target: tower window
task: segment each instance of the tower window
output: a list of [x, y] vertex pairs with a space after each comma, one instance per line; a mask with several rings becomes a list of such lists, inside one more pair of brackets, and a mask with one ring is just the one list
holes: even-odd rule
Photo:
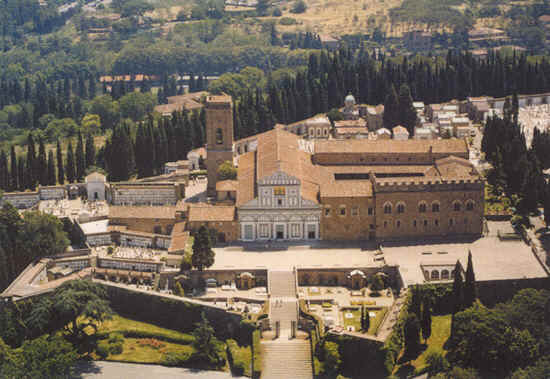
[[223, 132], [221, 128], [217, 128], [216, 131], [216, 144], [223, 144]]

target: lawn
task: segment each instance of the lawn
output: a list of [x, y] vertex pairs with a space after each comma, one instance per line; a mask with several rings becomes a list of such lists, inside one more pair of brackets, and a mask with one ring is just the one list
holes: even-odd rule
[[[109, 354], [106, 360], [140, 363], [151, 363], [160, 364], [164, 362], [164, 357], [166, 353], [184, 353], [191, 354], [194, 349], [190, 346], [171, 343], [162, 341], [158, 341], [158, 346], [151, 339], [129, 338], [125, 338], [123, 344], [123, 350], [121, 354]], [[106, 341], [102, 341], [99, 343], [106, 343]]]
[[[342, 317], [345, 329], [349, 326], [353, 326], [358, 333], [361, 329], [361, 310], [347, 310], [342, 312]], [[369, 309], [368, 312], [374, 312], [375, 316], [370, 318], [370, 324], [368, 334], [375, 335], [387, 311], [387, 308], [382, 308], [380, 309]], [[351, 313], [353, 314], [353, 318], [346, 318], [344, 314]]]
[[125, 336], [134, 337], [150, 337], [165, 341], [187, 345], [193, 341], [193, 336], [173, 330], [160, 327], [150, 324], [125, 318], [119, 315], [114, 315], [112, 319], [101, 323], [98, 329], [98, 333], [99, 335], [114, 333], [119, 333]]
[[411, 364], [418, 370], [422, 370], [426, 365], [425, 359], [430, 352], [439, 352], [445, 355], [444, 345], [450, 336], [451, 324], [451, 315], [446, 315], [442, 316], [432, 316], [432, 333], [428, 340], [428, 347]]
[[444, 346], [450, 336], [451, 324], [451, 315], [446, 315], [442, 316], [432, 316], [432, 331], [431, 335], [428, 339], [426, 349], [412, 361], [404, 361], [397, 365], [394, 374], [399, 377], [406, 377], [410, 376], [414, 373], [421, 373], [426, 367], [426, 358], [430, 352], [439, 352], [445, 355], [446, 353]]

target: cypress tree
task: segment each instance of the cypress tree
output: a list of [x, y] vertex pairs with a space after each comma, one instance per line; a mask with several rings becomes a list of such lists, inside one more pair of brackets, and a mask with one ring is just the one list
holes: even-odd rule
[[365, 308], [364, 317], [364, 326], [363, 328], [366, 334], [369, 330], [370, 326], [370, 318], [368, 309]]
[[26, 161], [25, 156], [21, 155], [18, 159], [18, 166], [17, 170], [18, 176], [18, 190], [21, 191], [25, 190], [27, 186], [27, 182], [28, 178], [26, 176]]
[[7, 158], [5, 152], [2, 150], [0, 150], [0, 189], [4, 190], [5, 192], [8, 188], [9, 184], [9, 175]]
[[39, 137], [39, 150], [36, 164], [39, 182], [41, 186], [47, 185], [48, 181], [48, 166], [44, 143], [41, 137]]
[[50, 185], [55, 185], [56, 183], [56, 177], [55, 164], [53, 150], [48, 151], [47, 173], [47, 184]]
[[74, 154], [73, 150], [72, 143], [70, 140], [68, 145], [67, 152], [67, 158], [65, 168], [67, 181], [72, 184], [75, 180], [75, 165]]
[[432, 312], [431, 307], [430, 300], [426, 297], [425, 296], [423, 303], [423, 309], [421, 319], [421, 323], [422, 335], [425, 341], [430, 337], [431, 333]]
[[12, 144], [10, 151], [10, 177], [11, 175], [9, 186], [9, 191], [14, 191], [18, 189], [19, 188], [18, 171], [17, 159], [14, 146]]
[[84, 151], [84, 147], [82, 135], [79, 131], [78, 136], [76, 151], [76, 180], [80, 182], [81, 181], [82, 181], [85, 174], [86, 166], [86, 159]]
[[387, 94], [384, 104], [383, 124], [385, 128], [391, 129], [392, 128], [400, 123], [400, 114], [399, 99], [395, 88], [393, 84], [392, 84]]
[[417, 114], [413, 106], [413, 101], [410, 90], [409, 86], [407, 84], [403, 84], [400, 88], [399, 97], [399, 104], [398, 102], [400, 121], [401, 125], [405, 127], [408, 131], [411, 137], [413, 136], [415, 127], [417, 122]]
[[86, 138], [85, 154], [86, 158], [86, 168], [90, 167], [95, 165], [95, 154], [96, 156], [94, 141], [93, 136], [89, 132]]
[[467, 267], [465, 276], [464, 289], [464, 307], [467, 308], [473, 305], [477, 296], [476, 289], [474, 267], [473, 269], [473, 264], [471, 251], [469, 250]]
[[37, 173], [37, 169], [35, 161], [36, 161], [36, 155], [35, 144], [34, 139], [32, 133], [28, 133], [28, 141], [26, 163], [26, 167], [27, 167], [26, 171], [25, 188], [30, 189], [34, 189], [36, 182], [38, 178]]
[[453, 315], [459, 312], [463, 309], [464, 297], [463, 281], [460, 262], [457, 260], [454, 271], [454, 279], [452, 292], [453, 306]]
[[416, 355], [414, 354], [418, 352], [420, 345], [420, 324], [417, 315], [414, 313], [409, 313], [405, 321], [404, 328], [403, 328], [405, 347], [405, 355], [410, 356]]
[[63, 184], [65, 183], [65, 175], [63, 161], [62, 155], [62, 151], [60, 145], [59, 140], [57, 140], [56, 152], [57, 158], [57, 179], [58, 183], [62, 185]]

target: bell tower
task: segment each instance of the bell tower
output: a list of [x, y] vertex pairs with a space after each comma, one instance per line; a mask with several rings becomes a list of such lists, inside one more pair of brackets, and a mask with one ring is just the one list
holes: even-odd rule
[[218, 177], [218, 167], [225, 161], [233, 161], [233, 144], [234, 140], [233, 131], [233, 124], [232, 101], [231, 97], [227, 95], [220, 95], [218, 96], [208, 96], [206, 102], [206, 130], [207, 146], [206, 144], [207, 156], [206, 161], [208, 177], [207, 192], [207, 196], [216, 196], [216, 185]]

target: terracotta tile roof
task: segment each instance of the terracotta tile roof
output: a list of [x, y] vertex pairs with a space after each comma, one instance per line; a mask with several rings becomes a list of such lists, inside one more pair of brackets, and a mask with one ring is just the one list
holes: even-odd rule
[[329, 197], [372, 197], [373, 193], [372, 188], [372, 183], [368, 180], [335, 180], [333, 181], [328, 181], [321, 185], [320, 194], [320, 198]]
[[376, 174], [393, 174], [416, 173], [425, 173], [428, 168], [434, 166], [426, 165], [408, 165], [402, 164], [404, 165], [345, 165], [325, 166], [325, 169], [332, 175], [336, 174], [355, 173], [368, 173], [372, 172]]
[[188, 218], [189, 222], [225, 222], [234, 221], [235, 217], [235, 206], [207, 205], [203, 204], [199, 205], [192, 204], [189, 208], [189, 214]]
[[240, 206], [255, 198], [256, 175], [255, 177], [256, 164], [255, 162], [256, 152], [249, 152], [238, 157], [238, 172], [237, 179], [238, 183], [237, 188], [237, 205]]
[[153, 219], [155, 218], [160, 219], [175, 219], [175, 206], [109, 206], [109, 218], [130, 218]]
[[464, 154], [468, 152], [466, 141], [462, 139], [444, 139], [440, 140], [377, 140], [373, 141], [369, 140], [339, 140], [315, 141], [315, 153], [406, 153], [428, 153], [431, 146], [433, 153]]
[[186, 229], [186, 222], [182, 222], [175, 224], [172, 230], [171, 238], [171, 242], [170, 246], [168, 250], [169, 254], [171, 252], [180, 251], [184, 250], [187, 245], [189, 239], [190, 233], [184, 229]]
[[219, 191], [235, 191], [237, 190], [238, 182], [237, 180], [224, 180], [216, 183], [216, 190]]
[[337, 129], [344, 128], [351, 128], [355, 127], [358, 128], [362, 128], [366, 127], [367, 123], [365, 120], [360, 118], [361, 119], [353, 120], [347, 120], [335, 121], [333, 126]]
[[348, 134], [352, 135], [357, 134], [368, 134], [369, 130], [365, 127], [340, 127], [336, 128], [335, 133], [344, 135]]

